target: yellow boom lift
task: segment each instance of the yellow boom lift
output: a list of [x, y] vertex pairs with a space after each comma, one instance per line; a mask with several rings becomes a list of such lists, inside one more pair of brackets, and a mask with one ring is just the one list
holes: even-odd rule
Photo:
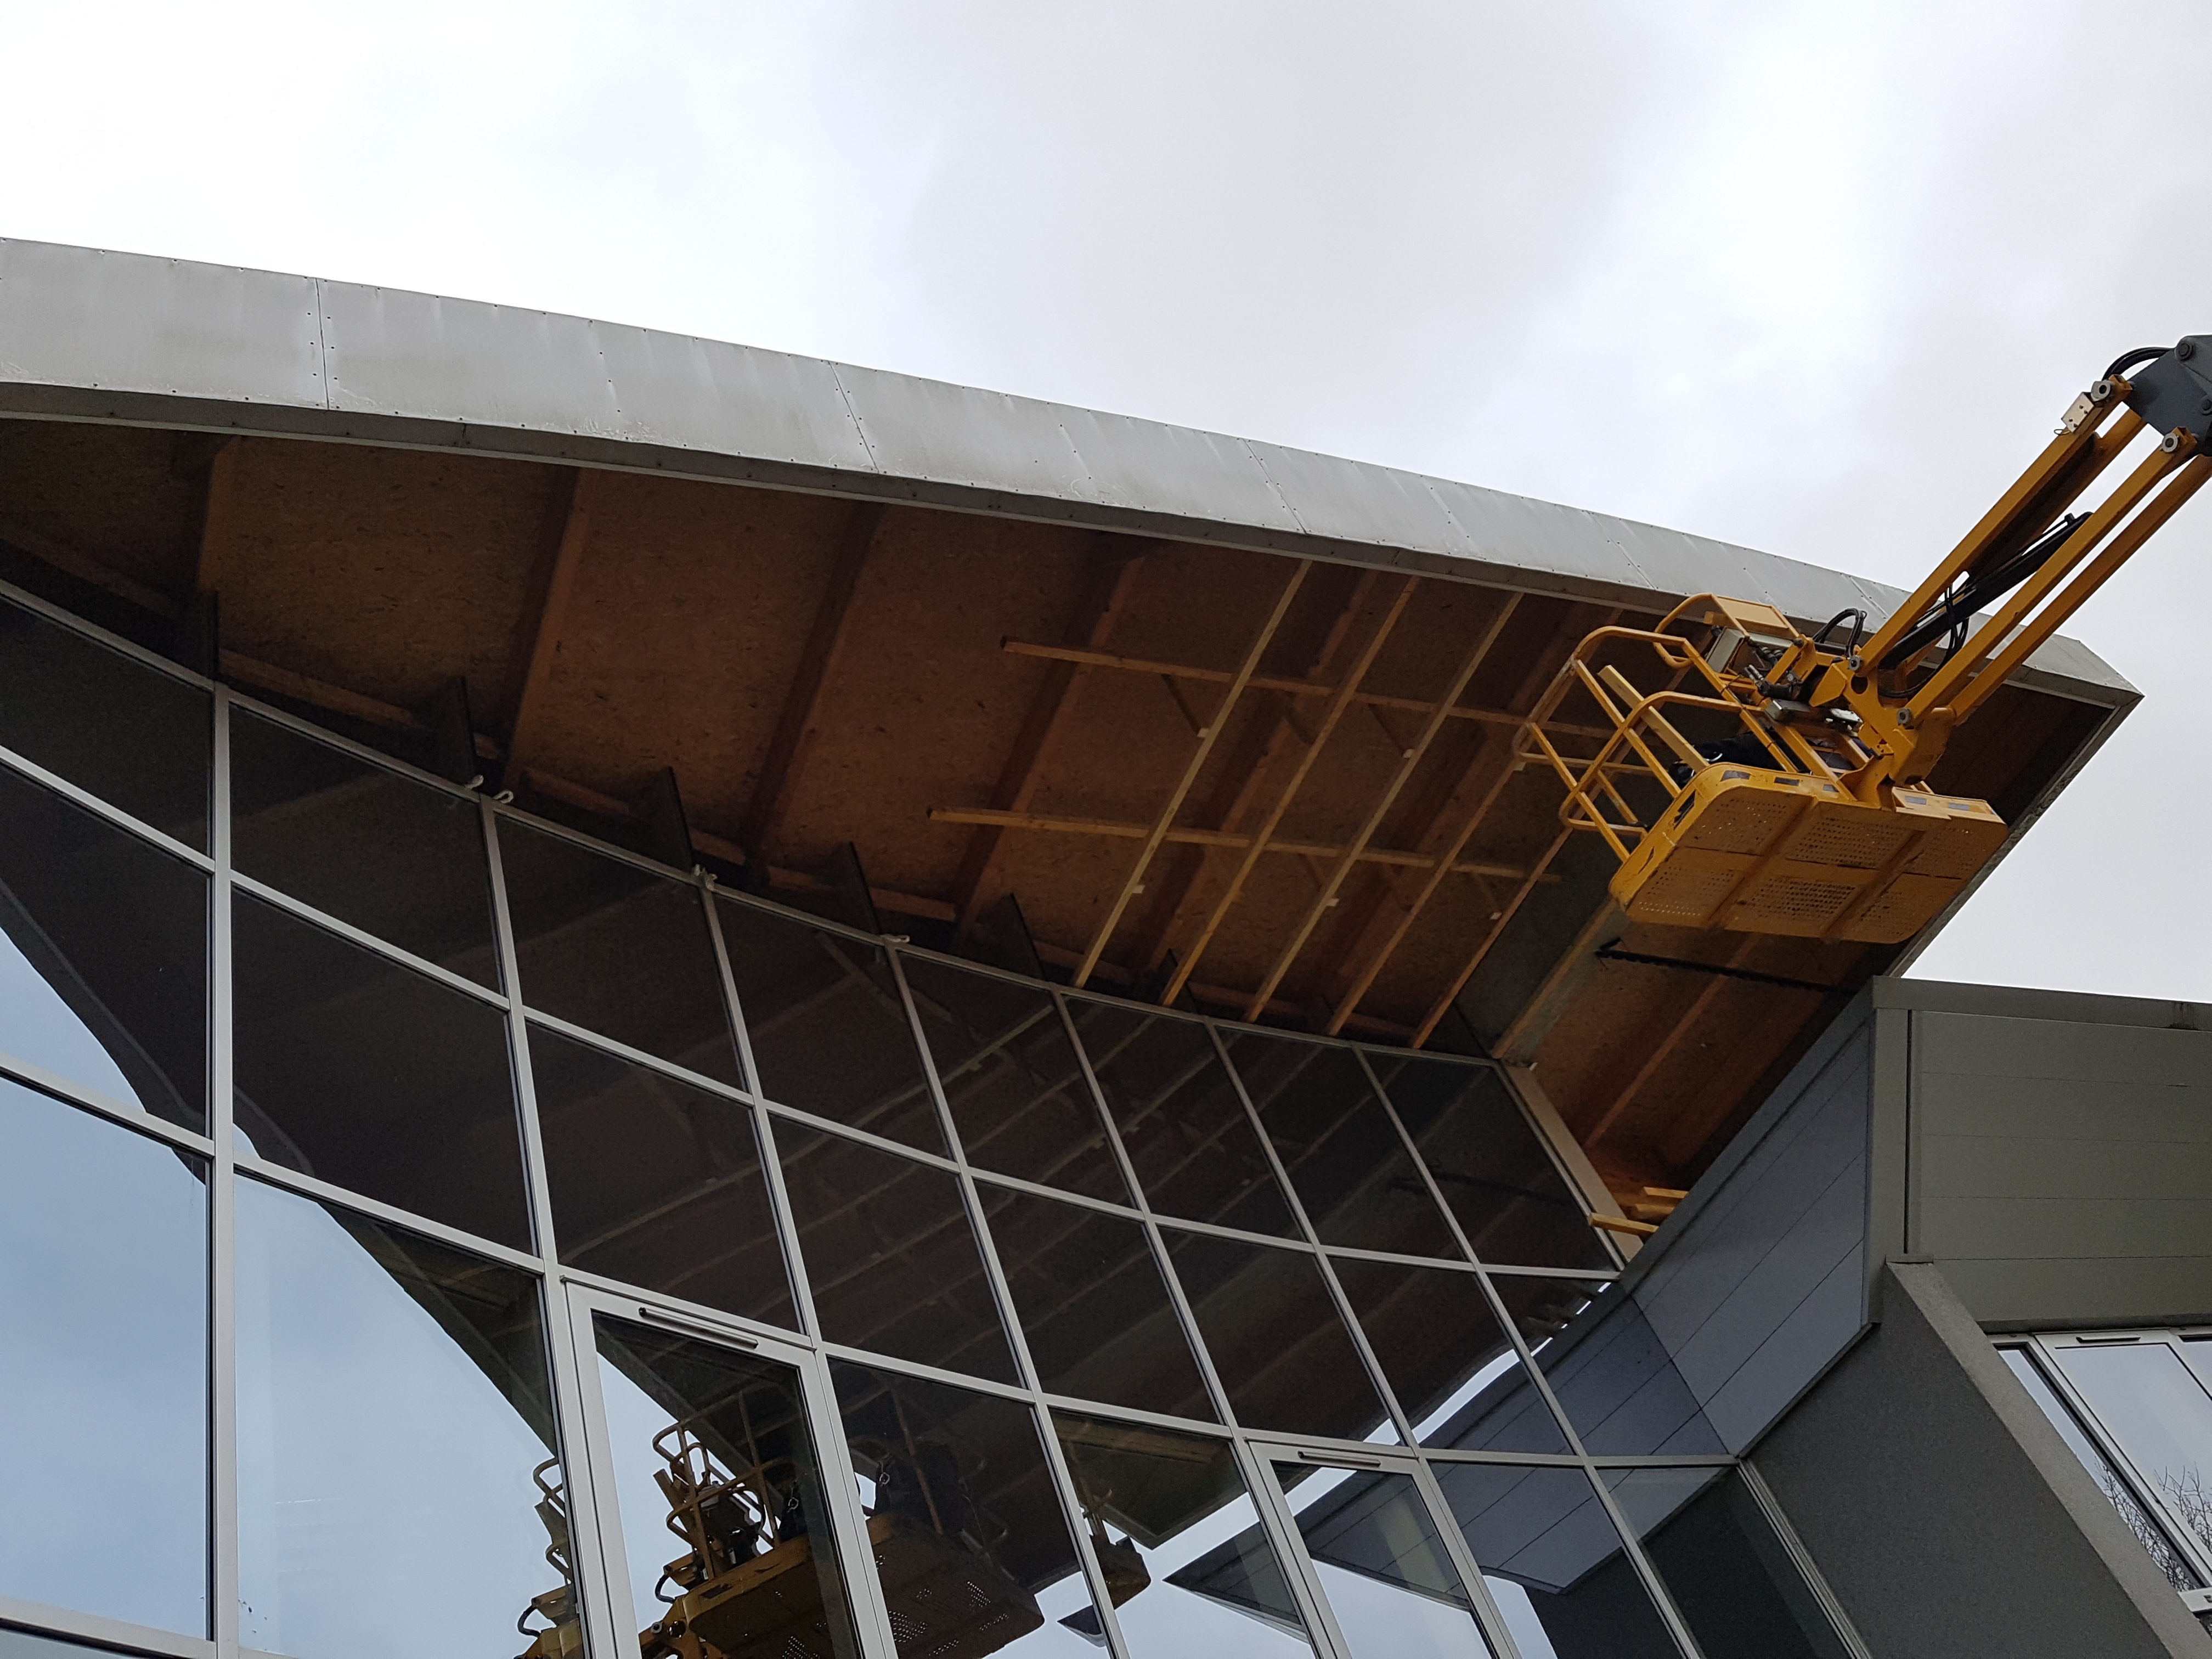
[[[1530, 717], [1524, 761], [1548, 763], [1566, 786], [1562, 822], [1602, 836], [1622, 862], [1610, 891], [1632, 921], [1886, 944], [1905, 940], [1935, 918], [1998, 849], [2008, 827], [1985, 801], [1941, 793], [1929, 781], [1952, 734], [2203, 484], [2212, 470], [2212, 334], [2126, 354], [2067, 409], [2053, 441], [1910, 599], [1869, 637], [1864, 611], [1844, 611], [1809, 637], [1770, 605], [1707, 594], [1686, 600], [1653, 629], [1604, 627], [1583, 640]], [[1565, 755], [1545, 725], [1595, 705], [1604, 735], [1593, 755]], [[2074, 509], [2120, 454], [2145, 433], [2156, 441], [2094, 509]], [[2002, 600], [1984, 624], [1971, 625], [1977, 611]]]

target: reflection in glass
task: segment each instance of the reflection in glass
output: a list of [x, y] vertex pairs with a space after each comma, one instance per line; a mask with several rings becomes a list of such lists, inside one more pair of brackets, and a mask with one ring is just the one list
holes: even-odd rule
[[0, 1049], [120, 1103], [131, 1103], [196, 1132], [205, 1128], [207, 878], [198, 870], [88, 813], [18, 774], [0, 767]]
[[1480, 1259], [1492, 1264], [1611, 1269], [1613, 1261], [1498, 1074], [1488, 1067], [1424, 1057], [1377, 1054], [1377, 1075]]
[[1170, 1229], [1165, 1235], [1173, 1264], [1239, 1423], [1247, 1427], [1355, 1439], [1388, 1431], [1388, 1417], [1328, 1290], [1316, 1259], [1308, 1253]]
[[[1590, 1453], [1599, 1455], [1700, 1455], [1727, 1451], [1661, 1339], [1632, 1298], [1606, 1293], [1588, 1303], [1547, 1346], [1532, 1348], [1568, 1419]], [[1498, 1275], [1492, 1281], [1522, 1329], [1583, 1300], [1589, 1287], [1570, 1281]]]
[[728, 1085], [740, 1083], [721, 981], [698, 889], [501, 816], [498, 836], [523, 999], [530, 1006]]
[[946, 1150], [908, 1019], [885, 952], [875, 945], [725, 898], [719, 912], [761, 1091], [778, 1102], [940, 1155]]
[[1577, 1468], [1474, 1463], [1437, 1463], [1431, 1466], [1522, 1659], [1679, 1659], [1680, 1652], [1585, 1474]]
[[1133, 1659], [1221, 1659], [1230, 1655], [1287, 1659], [1312, 1653], [1305, 1626], [1226, 1442], [1055, 1411], [1054, 1424]]
[[1332, 1265], [1382, 1370], [1424, 1445], [1506, 1452], [1565, 1453], [1570, 1449], [1556, 1421], [1530, 1381], [1474, 1273], [1339, 1257]]
[[987, 1219], [1044, 1389], [1166, 1414], [1211, 1420], [1214, 1415], [1144, 1229], [1136, 1220], [985, 1184], [981, 1188]]
[[1325, 1243], [1395, 1253], [1462, 1259], [1455, 1241], [1388, 1113], [1375, 1096], [1357, 1056], [1348, 1048], [1245, 1032], [1229, 1045], [1232, 1060], [1316, 1231]]
[[2169, 1583], [2182, 1591], [2200, 1587], [2201, 1580], [2165, 1530], [2112, 1465], [2024, 1352], [2014, 1348], [2000, 1351], [2006, 1363], [2107, 1498]]
[[1154, 1208], [1164, 1213], [1262, 1233], [1291, 1236], [1296, 1226], [1243, 1105], [1204, 1024], [1125, 1005], [1073, 999], [1069, 1004], [1078, 1031], [1139, 1181]]
[[206, 693], [5, 601], [0, 601], [0, 744], [198, 850], [206, 852], [211, 767], [211, 697]]
[[1608, 1470], [1603, 1479], [1707, 1659], [1850, 1659], [1850, 1652], [1741, 1475], [1727, 1468], [1710, 1468], [1683, 1469], [1644, 1468]]
[[1004, 1382], [1018, 1380], [956, 1176], [948, 1171], [778, 1118], [773, 1129], [817, 1312], [826, 1340]]
[[[535, 1277], [246, 1179], [237, 1183], [239, 1515], [240, 1638], [245, 1645], [305, 1659], [387, 1659], [397, 1654], [465, 1659], [515, 1652], [519, 1617], [534, 1630], [574, 1623], [565, 1510]], [[538, 1646], [543, 1659], [574, 1650], [556, 1638]]]
[[[856, 1659], [860, 1652], [823, 1484], [823, 1470], [795, 1372], [786, 1366], [708, 1343], [595, 1316], [599, 1381], [612, 1455], [633, 1620], [640, 1634], [622, 1645], [650, 1659]], [[542, 1643], [528, 1659], [557, 1659]]]
[[2212, 1486], [2208, 1486], [2207, 1470], [2212, 1470], [2212, 1395], [2174, 1349], [2163, 1342], [2053, 1347], [2051, 1357], [2125, 1455], [2175, 1516], [2212, 1547]]
[[749, 1107], [534, 1025], [529, 1035], [533, 1077], [561, 1261], [590, 1272], [794, 1330], [798, 1326]]
[[255, 1156], [520, 1249], [530, 1247], [505, 1015], [497, 1008], [242, 893], [234, 898], [234, 975], [235, 988], [235, 1118], [241, 1138]]
[[495, 988], [497, 982], [481, 816], [474, 800], [428, 786], [238, 708], [232, 717], [230, 756], [234, 861], [238, 871], [449, 970]]
[[207, 1167], [203, 1161], [0, 1079], [0, 1595], [197, 1636], [207, 1634]]
[[962, 969], [924, 957], [906, 954], [902, 965], [968, 1159], [974, 1166], [1123, 1204], [1129, 1199], [1072, 1043], [1051, 996], [1041, 988]]
[[902, 1659], [975, 1658], [1002, 1652], [1025, 1659], [1087, 1656], [1100, 1626], [1044, 1456], [1037, 1423], [1029, 1407], [1012, 1401], [840, 1362], [831, 1368], [852, 1466], [866, 1510], [876, 1570]]
[[1352, 1659], [1488, 1659], [1491, 1650], [1474, 1620], [1471, 1601], [1410, 1474], [1330, 1471], [1316, 1477], [1312, 1465], [1277, 1465], [1285, 1489], [1299, 1480], [1294, 1518]]

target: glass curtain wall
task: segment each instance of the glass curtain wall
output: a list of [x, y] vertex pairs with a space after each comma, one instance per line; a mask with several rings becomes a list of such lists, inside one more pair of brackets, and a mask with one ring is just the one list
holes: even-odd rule
[[[1619, 1262], [1502, 1072], [1486, 1062], [1310, 1040], [1059, 989], [805, 917], [527, 817], [184, 673], [27, 599], [0, 601], [0, 1620], [195, 1659], [242, 1645], [298, 1659], [363, 1659], [403, 1649], [436, 1659], [704, 1659], [1283, 1654], [1719, 1655], [1656, 1538], [1730, 1467], [1673, 1406], [1663, 1432], [1629, 1431], [1587, 1343], [1555, 1381], [1546, 1366], [1580, 1311], [1601, 1311]], [[1826, 1654], [1817, 1631], [1762, 1650]]]

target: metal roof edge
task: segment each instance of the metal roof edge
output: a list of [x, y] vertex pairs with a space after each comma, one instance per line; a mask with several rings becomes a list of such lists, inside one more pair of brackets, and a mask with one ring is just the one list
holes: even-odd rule
[[[784, 353], [488, 302], [58, 244], [0, 239], [0, 414], [441, 449], [876, 499], [1364, 564], [1633, 606], [1708, 590], [1764, 599], [1804, 622], [1861, 605], [1880, 620], [1904, 592], [1814, 565], [1696, 535], [1433, 477], [1186, 428]], [[2061, 637], [2036, 653], [2031, 670], [2041, 689], [2107, 705], [2135, 689], [2087, 647]]]

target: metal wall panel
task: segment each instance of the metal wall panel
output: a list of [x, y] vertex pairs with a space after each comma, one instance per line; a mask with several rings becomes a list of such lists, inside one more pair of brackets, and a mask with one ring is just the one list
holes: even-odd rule
[[820, 360], [628, 326], [594, 322], [591, 335], [605, 361], [623, 434], [646, 442], [854, 471], [873, 471], [872, 459], [838, 387], [838, 367]]
[[917, 477], [1024, 496], [1091, 502], [1098, 497], [1087, 469], [1052, 406], [979, 389], [842, 365], [837, 377], [878, 469], [892, 476]]
[[1255, 441], [1248, 447], [1306, 533], [1332, 539], [1459, 557], [1473, 556], [1474, 546], [1425, 479], [1414, 474]]

